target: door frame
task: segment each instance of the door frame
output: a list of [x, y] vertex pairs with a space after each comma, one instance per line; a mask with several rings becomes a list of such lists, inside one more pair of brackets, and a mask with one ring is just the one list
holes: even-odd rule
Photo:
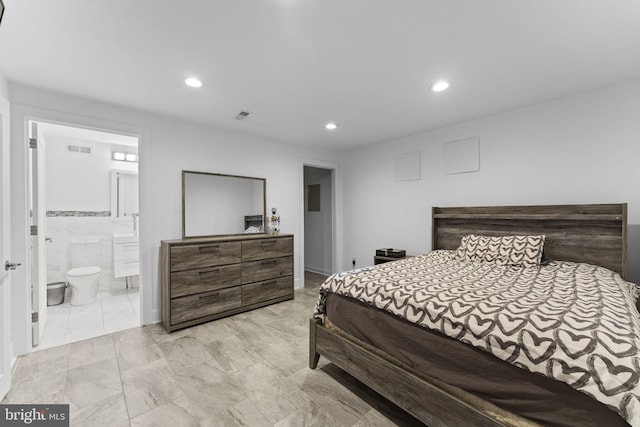
[[[145, 159], [151, 159], [151, 133], [149, 129], [118, 123], [58, 112], [25, 105], [17, 105], [12, 108], [11, 147], [11, 164], [22, 164], [24, 168], [15, 168], [11, 174], [12, 186], [11, 207], [11, 227], [14, 232], [11, 239], [11, 250], [18, 263], [22, 262], [24, 267], [15, 272], [13, 279], [14, 283], [22, 283], [17, 292], [13, 292], [11, 296], [13, 310], [11, 334], [13, 341], [13, 356], [23, 355], [32, 351], [31, 322], [31, 281], [30, 277], [31, 267], [29, 257], [29, 221], [27, 165], [28, 155], [28, 123], [32, 121], [44, 123], [50, 123], [136, 137], [138, 141], [140, 189], [147, 180], [151, 182], [148, 168], [144, 167]], [[147, 292], [152, 296], [152, 291], [145, 289], [145, 282], [152, 283], [152, 271], [150, 229], [141, 220], [140, 237], [140, 274], [139, 278], [140, 300], [140, 324], [153, 323], [153, 307], [151, 297], [144, 297]], [[143, 219], [148, 203], [146, 199], [151, 196], [139, 193], [140, 214]]]
[[[47, 295], [46, 291], [47, 271], [45, 233], [46, 229], [46, 195], [45, 182], [46, 172], [44, 168], [44, 163], [46, 155], [44, 137], [39, 133], [37, 121], [29, 121], [28, 127], [29, 131], [28, 138], [29, 151], [27, 164], [29, 169], [28, 175], [29, 203], [30, 207], [29, 222], [30, 227], [35, 226], [38, 232], [34, 235], [30, 234], [29, 254], [30, 266], [32, 333], [32, 347], [37, 347], [40, 343], [47, 319]], [[36, 147], [31, 147], [31, 141], [35, 141]]]
[[4, 265], [5, 261], [13, 262], [11, 255], [11, 241], [10, 212], [11, 208], [10, 195], [11, 170], [10, 163], [9, 102], [0, 94], [0, 117], [0, 222], [0, 264], [0, 320], [0, 401], [5, 397], [11, 386], [11, 369], [13, 357], [11, 327], [12, 303], [11, 299], [12, 275], [11, 271], [6, 271]]
[[304, 274], [305, 268], [304, 256], [305, 248], [304, 242], [305, 236], [305, 226], [304, 222], [305, 206], [305, 196], [304, 171], [305, 166], [331, 170], [332, 216], [332, 273], [343, 270], [342, 263], [342, 243], [341, 198], [340, 171], [338, 163], [312, 159], [301, 159], [299, 165], [299, 179], [300, 185], [298, 194], [300, 195], [299, 211], [300, 213], [300, 229], [298, 238], [300, 267], [300, 288], [305, 286]]

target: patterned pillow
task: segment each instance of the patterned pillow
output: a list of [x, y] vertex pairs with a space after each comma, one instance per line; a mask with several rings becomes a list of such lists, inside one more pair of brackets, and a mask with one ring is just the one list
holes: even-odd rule
[[456, 250], [456, 256], [460, 259], [478, 262], [493, 262], [497, 264], [504, 265], [538, 266], [541, 261], [544, 247], [545, 235], [495, 236], [466, 235], [462, 238], [460, 247]]

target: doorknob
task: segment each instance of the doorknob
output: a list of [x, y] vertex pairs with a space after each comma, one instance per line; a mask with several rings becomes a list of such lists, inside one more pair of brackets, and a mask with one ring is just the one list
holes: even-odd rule
[[5, 270], [14, 270], [22, 264], [19, 263], [12, 263], [8, 261], [5, 261]]

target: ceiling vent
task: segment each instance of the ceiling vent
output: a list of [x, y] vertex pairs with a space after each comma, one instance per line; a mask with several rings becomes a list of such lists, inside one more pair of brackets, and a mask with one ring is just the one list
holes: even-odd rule
[[67, 151], [69, 152], [81, 154], [91, 154], [91, 147], [87, 146], [73, 145], [68, 145], [67, 147]]
[[236, 120], [243, 120], [247, 118], [250, 114], [250, 112], [246, 111], [240, 111], [235, 117]]

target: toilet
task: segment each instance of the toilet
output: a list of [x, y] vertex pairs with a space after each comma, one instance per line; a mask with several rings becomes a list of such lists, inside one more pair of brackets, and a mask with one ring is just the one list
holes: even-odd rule
[[100, 253], [100, 242], [96, 239], [84, 239], [82, 240], [72, 240], [70, 246], [71, 269], [66, 274], [67, 279], [71, 288], [71, 305], [84, 305], [93, 303], [97, 300], [98, 286], [98, 279], [101, 273], [101, 268], [99, 267]]

